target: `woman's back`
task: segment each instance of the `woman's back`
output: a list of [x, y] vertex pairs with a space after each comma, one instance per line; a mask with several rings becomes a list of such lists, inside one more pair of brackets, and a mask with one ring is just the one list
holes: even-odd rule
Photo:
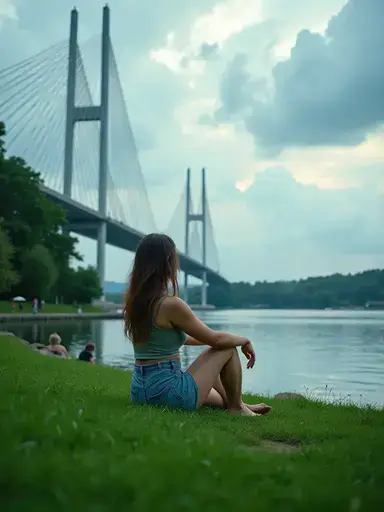
[[60, 345], [51, 345], [51, 344], [46, 347], [46, 350], [48, 350], [48, 351], [55, 355], [67, 357], [68, 354], [66, 348]]
[[136, 360], [156, 360], [172, 358], [178, 355], [180, 347], [185, 343], [187, 336], [184, 332], [168, 323], [162, 314], [162, 310], [165, 304], [167, 297], [161, 297], [155, 308], [155, 313], [153, 316], [152, 324], [148, 339], [142, 343], [133, 343]]

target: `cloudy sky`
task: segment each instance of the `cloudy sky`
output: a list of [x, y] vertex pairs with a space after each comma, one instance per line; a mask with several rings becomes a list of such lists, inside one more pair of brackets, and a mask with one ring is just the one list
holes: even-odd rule
[[[352, 272], [384, 266], [384, 68], [381, 61], [384, 50], [384, 0], [143, 0], [111, 0], [112, 37], [125, 95], [151, 204], [158, 228], [165, 229], [181, 194], [187, 166], [192, 167], [194, 192], [197, 199], [201, 166], [207, 167], [208, 194], [220, 257], [221, 271], [230, 280], [285, 279], [336, 272]], [[66, 37], [72, 0], [0, 0], [0, 39], [2, 48], [10, 48], [1, 58], [1, 66], [13, 63]], [[100, 31], [102, 1], [97, 0], [77, 0], [80, 17], [80, 37], [84, 40]], [[119, 281], [125, 279], [131, 260], [131, 255], [115, 249], [108, 249], [107, 279]], [[94, 263], [94, 245], [87, 241], [80, 241], [88, 263]]]

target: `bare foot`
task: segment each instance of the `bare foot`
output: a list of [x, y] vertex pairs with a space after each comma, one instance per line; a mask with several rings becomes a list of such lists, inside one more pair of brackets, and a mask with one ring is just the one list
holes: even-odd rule
[[228, 409], [228, 413], [231, 414], [235, 415], [248, 416], [257, 416], [260, 414], [256, 414], [253, 412], [244, 404], [241, 408], [235, 408], [237, 409], [231, 408], [233, 409]]
[[266, 404], [262, 403], [261, 404], [257, 404], [253, 405], [246, 404], [246, 407], [251, 411], [255, 413], [260, 415], [264, 415], [270, 412], [272, 408], [272, 407]]

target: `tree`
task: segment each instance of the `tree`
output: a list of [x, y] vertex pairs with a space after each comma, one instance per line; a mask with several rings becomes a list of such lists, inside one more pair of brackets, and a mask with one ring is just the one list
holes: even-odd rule
[[[55, 249], [58, 244], [66, 245], [67, 252], [64, 257], [72, 256], [78, 260], [79, 256], [74, 249], [77, 239], [60, 233], [61, 228], [66, 222], [64, 209], [49, 200], [40, 189], [43, 182], [39, 174], [30, 168], [23, 159], [16, 157], [5, 158], [4, 142], [1, 140], [2, 156], [0, 163], [0, 187], [2, 199], [0, 203], [0, 218], [4, 219], [3, 224], [15, 248], [15, 267], [18, 268], [21, 264], [22, 257], [26, 251], [38, 244], [45, 245], [49, 250]], [[4, 125], [0, 125], [0, 140], [4, 133]], [[56, 258], [60, 252], [56, 250], [56, 254], [51, 254]]]
[[213, 304], [217, 307], [223, 308], [232, 306], [232, 301], [231, 286], [229, 285], [219, 286], [209, 285], [208, 290], [207, 298], [209, 304]]
[[384, 302], [384, 270], [372, 270], [352, 275], [337, 274], [323, 277], [315, 277], [294, 281], [268, 282], [257, 282], [253, 285], [243, 282], [231, 284], [226, 288], [209, 287], [208, 294], [209, 303], [221, 307], [230, 306], [236, 308], [249, 308], [262, 305], [269, 308], [310, 309], [322, 309], [330, 307], [364, 307], [366, 303], [372, 301], [379, 305]]
[[66, 290], [68, 290], [71, 279], [71, 270], [70, 265], [71, 259], [82, 260], [82, 256], [76, 252], [75, 246], [77, 242], [76, 238], [58, 233], [50, 233], [46, 239], [45, 246], [50, 250], [56, 265], [58, 273], [58, 278], [51, 291], [51, 297], [62, 297], [66, 295]]
[[12, 245], [9, 240], [7, 234], [3, 230], [0, 224], [0, 293], [7, 292], [11, 289], [12, 286], [16, 284], [19, 280], [18, 274], [14, 271], [12, 263], [12, 258], [14, 250]]
[[[40, 188], [43, 182], [39, 174], [30, 168], [23, 159], [15, 157], [7, 158], [3, 139], [5, 132], [4, 125], [0, 122], [0, 188], [1, 192], [0, 211], [0, 218], [3, 218], [3, 227], [8, 234], [14, 248], [12, 262], [15, 270], [21, 274], [27, 272], [25, 268], [25, 258], [36, 245], [43, 246], [50, 252], [50, 262], [53, 260], [60, 276], [64, 275], [69, 267], [71, 259], [82, 260], [76, 249], [77, 238], [62, 233], [62, 228], [66, 223], [65, 213], [63, 209], [48, 199]], [[57, 295], [61, 295], [60, 287], [65, 287], [65, 282], [60, 278], [53, 292]], [[45, 260], [51, 272], [52, 266], [46, 256]], [[53, 285], [49, 284], [48, 289], [44, 283], [43, 288], [47, 290]], [[33, 276], [28, 275], [29, 282]], [[37, 293], [31, 289], [30, 293]], [[51, 278], [54, 273], [50, 272]]]
[[42, 298], [47, 297], [58, 276], [57, 269], [50, 253], [48, 249], [41, 245], [37, 245], [27, 252], [23, 259], [21, 288], [24, 290], [24, 294], [30, 297], [35, 296]]
[[99, 282], [99, 276], [97, 270], [91, 266], [85, 267], [87, 268], [80, 267], [75, 270], [71, 269], [70, 270], [67, 275], [67, 287], [63, 297], [65, 301], [69, 303], [88, 304], [94, 299], [100, 298], [103, 292]]
[[4, 158], [5, 152], [5, 150], [3, 138], [5, 135], [5, 129], [4, 122], [3, 124], [0, 120], [0, 159]]

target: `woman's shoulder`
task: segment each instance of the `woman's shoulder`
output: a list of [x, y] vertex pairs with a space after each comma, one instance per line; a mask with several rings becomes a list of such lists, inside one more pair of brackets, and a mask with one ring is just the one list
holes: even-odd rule
[[154, 323], [154, 327], [167, 328], [174, 328], [174, 321], [179, 318], [185, 308], [189, 308], [183, 300], [176, 296], [167, 296], [162, 298], [158, 308], [158, 312], [156, 315], [156, 320]]
[[181, 311], [188, 307], [188, 305], [180, 298], [176, 296], [167, 296], [163, 301], [163, 306], [166, 311], [174, 312]]
[[168, 321], [175, 325], [182, 319], [189, 319], [193, 313], [190, 307], [181, 298], [174, 296], [170, 296], [165, 302], [163, 310]]
[[180, 297], [176, 296], [166, 296], [165, 298], [164, 296], [163, 303], [165, 304], [169, 307], [182, 307], [183, 305], [185, 306], [186, 304]]

